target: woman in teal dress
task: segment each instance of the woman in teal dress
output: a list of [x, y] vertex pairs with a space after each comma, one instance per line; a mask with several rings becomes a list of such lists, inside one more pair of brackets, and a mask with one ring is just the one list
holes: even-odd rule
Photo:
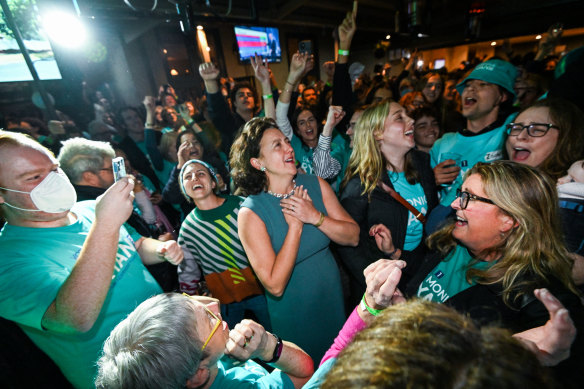
[[308, 352], [317, 364], [343, 325], [345, 318], [339, 272], [329, 247], [330, 240], [343, 245], [354, 245], [358, 243], [359, 227], [340, 205], [333, 191], [325, 181], [313, 175], [296, 175], [294, 152], [287, 137], [279, 130], [272, 119], [255, 118], [248, 122], [233, 145], [231, 152], [232, 177], [235, 185], [242, 194], [250, 196], [244, 201], [238, 216], [239, 235], [253, 269], [266, 290], [268, 308], [273, 329], [280, 337], [292, 341]]

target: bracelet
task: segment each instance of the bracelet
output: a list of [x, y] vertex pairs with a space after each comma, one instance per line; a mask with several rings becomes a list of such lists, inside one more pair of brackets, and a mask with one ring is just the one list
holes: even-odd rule
[[273, 354], [272, 359], [268, 361], [264, 361], [264, 362], [269, 363], [274, 363], [278, 361], [281, 355], [283, 347], [283, 343], [282, 339], [278, 336], [274, 334], [272, 334], [276, 339], [277, 343], [274, 350]]
[[331, 83], [327, 81], [325, 84], [326, 86], [333, 87], [333, 85]]
[[368, 306], [365, 298], [365, 294], [364, 294], [361, 301], [360, 306], [363, 311], [367, 310], [371, 315], [376, 316], [380, 314], [383, 310], [383, 309], [380, 310], [372, 308]]
[[386, 253], [386, 255], [389, 257], [387, 258], [394, 259], [392, 258], [395, 253], [400, 249], [396, 248], [390, 253]]
[[339, 49], [338, 52], [338, 54], [344, 56], [348, 56], [349, 54], [349, 50], [345, 50]]
[[319, 227], [323, 224], [325, 216], [323, 212], [320, 212], [320, 216], [319, 221], [315, 224], [313, 225], [318, 228]]
[[286, 83], [293, 87], [295, 86], [295, 85], [291, 83], [287, 80]]
[[264, 100], [265, 99], [268, 99], [273, 98], [273, 95], [271, 94], [267, 94], [262, 96]]

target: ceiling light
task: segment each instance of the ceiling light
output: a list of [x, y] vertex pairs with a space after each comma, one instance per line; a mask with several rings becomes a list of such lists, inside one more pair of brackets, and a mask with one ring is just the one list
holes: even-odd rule
[[203, 30], [203, 26], [201, 25], [197, 25], [196, 29], [197, 27], [197, 30]]
[[537, 35], [535, 38], [536, 40], [540, 40], [542, 37], [541, 35]]
[[177, 70], [173, 68], [173, 69], [170, 70], [170, 74], [173, 76], [177, 76], [179, 74]]
[[496, 46], [497, 44], [497, 42], [496, 41], [492, 41], [491, 44], [491, 46]]
[[391, 37], [392, 36], [388, 34], [387, 36], [386, 34], [386, 40], [389, 40]]

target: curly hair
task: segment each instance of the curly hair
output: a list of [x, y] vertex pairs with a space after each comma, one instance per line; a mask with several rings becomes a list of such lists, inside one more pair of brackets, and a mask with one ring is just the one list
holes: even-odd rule
[[399, 389], [416, 388], [437, 389], [466, 388], [514, 388], [518, 387], [549, 388], [551, 380], [546, 370], [541, 368], [537, 358], [506, 330], [492, 327], [478, 328], [470, 318], [445, 305], [416, 299], [390, 307], [383, 311], [371, 325], [356, 335], [354, 339], [341, 353], [327, 376], [321, 388], [377, 388]]
[[259, 193], [267, 188], [268, 183], [266, 174], [251, 165], [251, 159], [260, 157], [260, 142], [266, 130], [274, 128], [280, 130], [273, 119], [264, 117], [256, 117], [247, 122], [233, 143], [230, 153], [231, 176], [237, 193], [247, 196]]
[[[465, 177], [476, 174], [480, 177], [485, 193], [501, 210], [514, 219], [516, 225], [497, 247], [493, 247], [480, 255], [495, 254], [500, 258], [488, 270], [468, 269], [466, 275], [467, 280], [475, 280], [480, 284], [502, 284], [504, 302], [511, 308], [517, 308], [513, 305], [524, 295], [528, 295], [536, 288], [550, 281], [553, 276], [578, 296], [579, 295], [571, 277], [572, 261], [564, 244], [561, 225], [558, 213], [558, 199], [555, 183], [546, 175], [534, 168], [509, 161], [497, 161], [492, 163], [478, 163], [468, 171]], [[454, 221], [452, 221], [428, 237], [428, 246], [445, 255], [459, 243], [453, 238]]]
[[[368, 107], [356, 123], [354, 131], [354, 145], [352, 151], [341, 187], [345, 187], [351, 178], [358, 175], [364, 188], [363, 194], [371, 194], [377, 185], [382, 176], [386, 172], [388, 163], [382, 154], [377, 141], [374, 136], [383, 131], [384, 124], [390, 112], [390, 105], [392, 101], [386, 100]], [[404, 164], [405, 177], [410, 184], [414, 184], [419, 178], [411, 160], [411, 152], [408, 152], [405, 157], [405, 166]], [[393, 171], [397, 170], [390, 165]]]

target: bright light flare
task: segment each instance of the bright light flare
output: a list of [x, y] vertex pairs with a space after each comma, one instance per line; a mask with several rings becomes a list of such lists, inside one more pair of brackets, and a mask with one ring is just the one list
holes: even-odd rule
[[491, 46], [496, 46], [497, 44], [497, 42], [496, 41], [492, 41], [491, 44]]
[[419, 68], [423, 66], [424, 65], [424, 61], [422, 60], [418, 60], [417, 63], [417, 67]]
[[538, 40], [542, 39], [542, 36], [540, 35], [538, 35], [534, 38], [537, 40]]
[[41, 21], [43, 27], [46, 33], [53, 42], [60, 45], [72, 48], [78, 47], [85, 43], [87, 36], [87, 32], [83, 24], [78, 17], [68, 13], [60, 11], [53, 11], [42, 16]]

